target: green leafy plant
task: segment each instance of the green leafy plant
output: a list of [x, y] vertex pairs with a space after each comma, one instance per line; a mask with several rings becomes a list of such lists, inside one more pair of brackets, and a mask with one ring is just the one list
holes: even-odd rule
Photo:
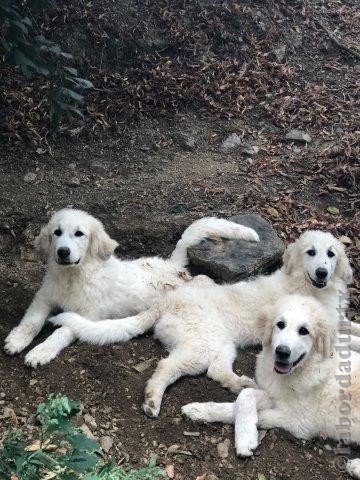
[[79, 405], [65, 396], [52, 394], [46, 402], [39, 404], [37, 411], [39, 424], [37, 437], [28, 446], [25, 434], [19, 430], [13, 430], [8, 433], [3, 442], [3, 446], [0, 452], [0, 480], [155, 480], [164, 475], [163, 469], [156, 467], [154, 459], [150, 461], [148, 467], [137, 470], [125, 471], [111, 462], [104, 464], [100, 456], [101, 448], [99, 444], [82, 433], [80, 429], [70, 420], [79, 410]]
[[79, 77], [77, 69], [65, 63], [73, 58], [71, 54], [63, 51], [60, 45], [47, 39], [42, 35], [34, 35], [32, 17], [43, 10], [54, 6], [54, 0], [29, 0], [22, 2], [14, 0], [0, 0], [0, 54], [2, 49], [4, 56], [9, 63], [14, 65], [26, 76], [40, 75], [49, 80], [48, 98], [50, 103], [49, 121], [52, 128], [57, 127], [64, 112], [71, 112], [83, 118], [83, 113], [79, 107], [83, 102], [84, 98], [81, 92], [94, 86], [90, 81]]

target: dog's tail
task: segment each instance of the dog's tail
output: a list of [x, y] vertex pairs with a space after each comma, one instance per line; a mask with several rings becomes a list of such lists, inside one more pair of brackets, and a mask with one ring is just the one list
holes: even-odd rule
[[170, 261], [180, 267], [185, 267], [188, 261], [187, 252], [188, 248], [196, 245], [206, 238], [216, 237], [220, 237], [228, 239], [242, 239], [240, 240], [259, 242], [259, 235], [253, 229], [231, 221], [214, 217], [207, 217], [198, 220], [191, 224], [184, 232], [170, 258]]
[[156, 322], [161, 316], [158, 306], [153, 306], [148, 310], [133, 316], [121, 319], [101, 320], [96, 322], [88, 320], [78, 314], [71, 312], [62, 313], [48, 320], [53, 324], [63, 326], [69, 327], [79, 340], [96, 345], [103, 345], [118, 342], [125, 342], [136, 336], [143, 334], [154, 326]]

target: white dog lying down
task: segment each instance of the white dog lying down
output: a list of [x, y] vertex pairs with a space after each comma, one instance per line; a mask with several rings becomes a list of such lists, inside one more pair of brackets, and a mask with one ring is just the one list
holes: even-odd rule
[[261, 343], [255, 326], [260, 306], [273, 303], [285, 295], [299, 292], [316, 297], [334, 315], [339, 305], [346, 309], [347, 304], [346, 285], [352, 280], [352, 272], [342, 244], [329, 233], [310, 231], [305, 233], [293, 244], [288, 247], [284, 254], [284, 265], [280, 270], [269, 276], [260, 276], [253, 280], [240, 282], [234, 285], [219, 286], [212, 283], [190, 284], [168, 293], [147, 311], [126, 319], [104, 321], [94, 324], [79, 316], [71, 313], [60, 314], [55, 320], [55, 324], [62, 324], [72, 328], [76, 336], [82, 340], [97, 344], [125, 341], [146, 331], [155, 326], [155, 335], [170, 351], [168, 358], [161, 360], [154, 374], [147, 383], [143, 408], [148, 416], [156, 417], [159, 413], [163, 394], [167, 387], [181, 377], [187, 375], [194, 375], [206, 372], [208, 377], [218, 381], [225, 387], [234, 392], [239, 392], [243, 386], [249, 385], [249, 378], [239, 377], [231, 370], [237, 348]]
[[[340, 442], [338, 448], [347, 448], [350, 443], [360, 444], [360, 355], [338, 341], [336, 320], [313, 298], [293, 295], [285, 297], [273, 307], [267, 307], [260, 318], [259, 327], [262, 336], [263, 350], [258, 356], [256, 367], [256, 381], [259, 389], [249, 388], [242, 391], [235, 403], [192, 403], [184, 406], [181, 411], [193, 420], [212, 422], [235, 423], [235, 439], [237, 455], [249, 457], [258, 446], [258, 436], [257, 427], [266, 429], [278, 427], [288, 431], [298, 438], [309, 439], [322, 435]], [[356, 478], [360, 478], [360, 460], [354, 460], [348, 463], [348, 471]]]
[[[252, 229], [226, 220], [214, 218], [204, 218], [196, 221], [186, 229], [168, 261], [157, 257], [145, 258], [129, 261], [123, 261], [112, 255], [118, 243], [107, 235], [101, 222], [83, 211], [71, 209], [64, 209], [55, 213], [35, 241], [35, 246], [47, 261], [47, 270], [42, 286], [35, 296], [19, 325], [10, 332], [5, 342], [5, 351], [9, 354], [16, 354], [28, 346], [40, 331], [51, 311], [55, 308], [75, 312], [93, 321], [111, 317], [124, 317], [135, 314], [148, 308], [161, 297], [166, 289], [179, 287], [192, 279], [185, 268], [187, 261], [187, 248], [198, 243], [206, 237], [212, 236], [253, 241], [259, 241], [257, 233]], [[49, 362], [76, 338], [68, 326], [57, 330], [45, 341], [26, 354], [25, 363], [33, 367]]]

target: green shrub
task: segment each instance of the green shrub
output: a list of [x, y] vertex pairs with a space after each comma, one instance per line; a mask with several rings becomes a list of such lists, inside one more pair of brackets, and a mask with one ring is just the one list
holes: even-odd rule
[[25, 435], [21, 430], [10, 431], [5, 438], [0, 453], [0, 480], [7, 480], [145, 480], [155, 480], [164, 475], [163, 470], [155, 466], [154, 460], [150, 461], [148, 467], [141, 469], [126, 472], [112, 463], [104, 463], [99, 455], [101, 448], [99, 444], [82, 433], [82, 431], [71, 422], [71, 417], [79, 411], [79, 405], [65, 396], [59, 395], [51, 395], [45, 403], [40, 403], [37, 409], [39, 424], [37, 431], [38, 435], [29, 446]]
[[55, 6], [53, 0], [29, 0], [22, 2], [11, 0], [0, 0], [0, 51], [8, 62], [16, 66], [26, 76], [40, 75], [49, 80], [48, 97], [50, 104], [49, 121], [52, 128], [57, 127], [64, 112], [71, 112], [83, 118], [83, 113], [79, 107], [83, 102], [84, 98], [81, 92], [93, 86], [90, 81], [79, 77], [76, 69], [66, 63], [72, 59], [72, 55], [62, 50], [61, 46], [47, 39], [42, 35], [35, 35], [33, 29], [33, 16], [45, 9]]

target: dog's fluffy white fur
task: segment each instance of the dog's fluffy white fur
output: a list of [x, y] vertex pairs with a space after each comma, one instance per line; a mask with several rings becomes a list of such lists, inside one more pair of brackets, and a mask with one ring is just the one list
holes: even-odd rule
[[[239, 377], [231, 370], [237, 348], [260, 343], [260, 338], [255, 327], [261, 305], [272, 304], [285, 295], [299, 292], [317, 298], [333, 316], [340, 303], [343, 309], [347, 306], [347, 284], [352, 280], [352, 272], [342, 244], [329, 233], [317, 231], [308, 231], [286, 250], [283, 258], [284, 264], [282, 268], [270, 276], [260, 276], [253, 280], [240, 282], [234, 285], [219, 286], [212, 282], [190, 283], [174, 291], [169, 292], [147, 311], [126, 319], [104, 321], [93, 324], [85, 319], [70, 313], [60, 315], [57, 320], [58, 324], [63, 324], [73, 329], [75, 335], [82, 340], [97, 344], [125, 341], [155, 326], [155, 335], [170, 351], [169, 357], [161, 360], [154, 374], [147, 383], [143, 408], [147, 415], [155, 417], [159, 414], [163, 394], [168, 386], [184, 375], [193, 375], [206, 372], [208, 377], [218, 381], [225, 387], [234, 392], [239, 392], [243, 386], [251, 385], [252, 381], [246, 377]], [[318, 268], [326, 269], [327, 277], [320, 286], [315, 280], [315, 273]], [[309, 254], [309, 250], [314, 250], [315, 254]]]
[[[298, 438], [309, 439], [320, 436], [340, 441], [339, 452], [351, 443], [360, 444], [360, 355], [346, 348], [346, 344], [339, 342], [336, 320], [319, 302], [312, 298], [294, 295], [283, 298], [275, 306], [266, 308], [259, 317], [259, 332], [262, 337], [263, 349], [257, 358], [256, 371], [256, 381], [258, 389], [251, 388], [242, 390], [235, 403], [192, 403], [183, 407], [181, 411], [191, 419], [212, 422], [235, 423], [235, 442], [238, 456], [251, 456], [258, 445], [258, 436], [257, 427], [265, 429], [279, 427], [288, 431]], [[356, 459], [348, 463], [348, 472], [356, 478], [360, 478], [360, 460]], [[279, 364], [278, 349], [287, 346], [289, 358]]]
[[[92, 321], [115, 317], [119, 318], [135, 314], [148, 308], [167, 291], [191, 281], [191, 277], [185, 268], [187, 261], [187, 248], [198, 243], [206, 237], [212, 236], [253, 241], [259, 241], [257, 233], [252, 229], [226, 220], [215, 218], [204, 218], [196, 221], [185, 230], [169, 260], [157, 257], [143, 258], [130, 261], [123, 261], [112, 255], [118, 243], [109, 237], [100, 221], [83, 211], [72, 209], [64, 209], [55, 213], [35, 241], [36, 248], [47, 261], [47, 270], [42, 286], [35, 296], [19, 325], [10, 332], [5, 342], [5, 351], [9, 354], [16, 354], [28, 346], [40, 331], [51, 311], [56, 308], [77, 313]], [[45, 341], [26, 354], [25, 363], [33, 367], [49, 362], [58, 355], [60, 351], [74, 341], [76, 337], [67, 325], [56, 331]], [[196, 281], [201, 282], [202, 276]]]

